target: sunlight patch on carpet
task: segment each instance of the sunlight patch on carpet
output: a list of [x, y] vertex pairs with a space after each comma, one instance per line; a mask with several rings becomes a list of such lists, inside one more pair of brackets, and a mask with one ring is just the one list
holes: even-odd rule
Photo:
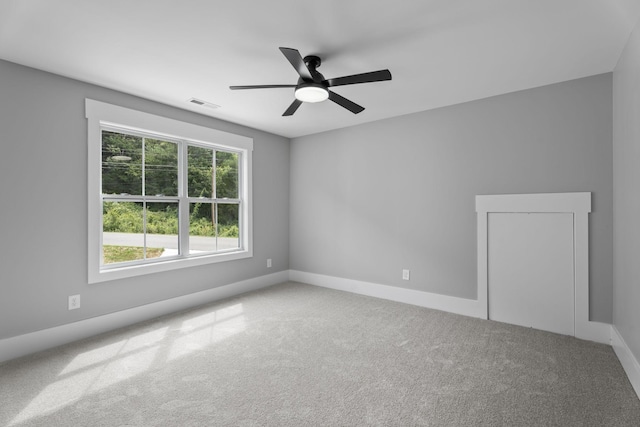
[[120, 357], [110, 362], [85, 370], [79, 371], [49, 385], [37, 396], [30, 403], [9, 425], [15, 425], [30, 419], [50, 414], [66, 406], [73, 404], [86, 396], [112, 385], [128, 379], [145, 371], [150, 367], [155, 359], [159, 346], [151, 348], [134, 353], [124, 357]]
[[86, 368], [92, 365], [104, 362], [117, 356], [121, 356], [127, 353], [156, 344], [164, 339], [168, 331], [169, 327], [164, 327], [150, 332], [138, 335], [127, 340], [124, 340], [80, 354], [71, 361], [59, 375], [65, 375], [80, 369]]
[[207, 347], [246, 330], [246, 321], [243, 312], [242, 304], [235, 305], [218, 310], [186, 320], [181, 325], [180, 331], [187, 334], [174, 340], [167, 361], [171, 361]]

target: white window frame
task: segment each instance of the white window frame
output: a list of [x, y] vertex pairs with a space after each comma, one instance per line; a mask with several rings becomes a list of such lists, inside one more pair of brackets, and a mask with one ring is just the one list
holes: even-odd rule
[[[252, 163], [253, 139], [247, 137], [126, 108], [89, 99], [85, 99], [85, 111], [88, 122], [88, 283], [97, 283], [188, 267], [253, 257], [252, 181]], [[239, 175], [239, 198], [241, 199], [239, 216], [240, 228], [239, 249], [227, 252], [219, 252], [194, 256], [184, 255], [161, 261], [134, 265], [101, 267], [100, 259], [102, 250], [102, 194], [101, 167], [102, 131], [103, 127], [113, 127], [124, 131], [141, 132], [202, 145], [206, 147], [219, 148], [240, 153]], [[181, 236], [188, 232], [188, 227], [181, 223]]]

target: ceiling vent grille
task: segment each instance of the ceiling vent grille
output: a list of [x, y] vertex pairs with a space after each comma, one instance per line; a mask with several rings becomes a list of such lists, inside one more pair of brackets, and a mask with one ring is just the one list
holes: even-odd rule
[[214, 109], [220, 108], [222, 106], [213, 103], [194, 98], [191, 98], [189, 101], [190, 103], [207, 108]]

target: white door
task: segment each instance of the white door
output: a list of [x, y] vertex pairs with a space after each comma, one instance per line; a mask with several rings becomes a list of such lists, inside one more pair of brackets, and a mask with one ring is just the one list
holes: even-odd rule
[[572, 213], [489, 213], [487, 234], [488, 248], [488, 307], [489, 319], [574, 336], [574, 229]]

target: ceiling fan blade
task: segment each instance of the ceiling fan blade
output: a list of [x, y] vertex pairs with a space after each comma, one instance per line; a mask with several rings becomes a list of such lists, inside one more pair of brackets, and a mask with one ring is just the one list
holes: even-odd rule
[[253, 89], [258, 89], [279, 88], [293, 88], [297, 86], [295, 85], [251, 85], [247, 86], [230, 86], [229, 88], [232, 90]]
[[310, 81], [314, 80], [310, 72], [298, 50], [290, 48], [280, 47], [280, 50], [298, 73], [303, 79]]
[[285, 112], [284, 111], [283, 116], [292, 116], [302, 103], [302, 101], [295, 99]]
[[362, 112], [365, 108], [341, 96], [334, 92], [329, 91], [329, 99], [334, 102], [350, 111], [355, 114]]
[[327, 84], [329, 87], [354, 84], [375, 82], [382, 81], [391, 80], [392, 78], [390, 71], [388, 69], [364, 73], [341, 77], [336, 78], [328, 79], [321, 83]]

